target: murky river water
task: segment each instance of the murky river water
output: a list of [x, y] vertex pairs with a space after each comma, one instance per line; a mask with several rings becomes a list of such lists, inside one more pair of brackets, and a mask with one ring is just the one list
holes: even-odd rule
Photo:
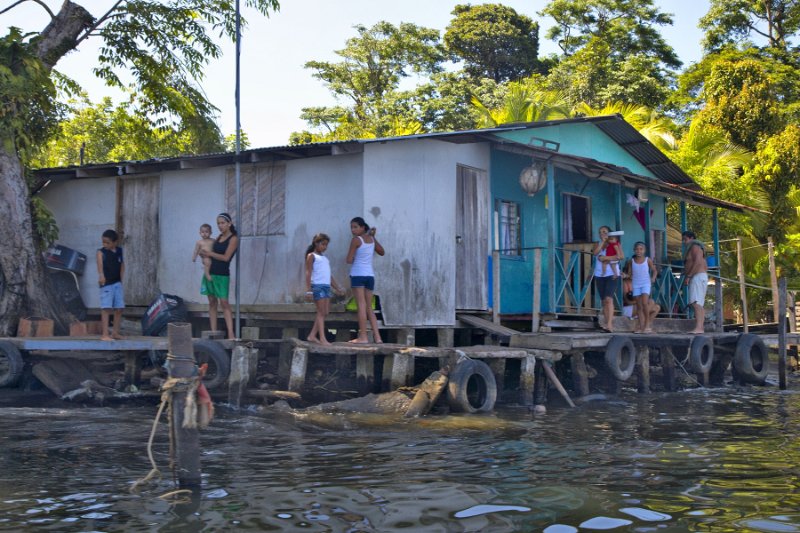
[[198, 498], [178, 504], [157, 498], [175, 488], [168, 473], [166, 428], [161, 425], [153, 452], [167, 479], [148, 485], [138, 496], [128, 493], [129, 485], [150, 470], [145, 447], [156, 407], [40, 409], [0, 408], [0, 531], [442, 531], [538, 531], [559, 532], [613, 529], [620, 531], [800, 531], [800, 393], [767, 388], [735, 392], [729, 389], [638, 396], [632, 393], [615, 402], [595, 402], [575, 408], [551, 408], [545, 416], [534, 416], [525, 409], [502, 409], [493, 416], [453, 416], [409, 421], [370, 417], [305, 420], [225, 410], [201, 436], [204, 487]]

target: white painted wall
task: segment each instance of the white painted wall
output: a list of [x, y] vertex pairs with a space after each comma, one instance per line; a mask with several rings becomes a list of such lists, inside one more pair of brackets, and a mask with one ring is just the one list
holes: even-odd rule
[[[161, 246], [158, 269], [158, 286], [159, 292], [178, 295], [188, 302], [207, 302], [206, 298], [200, 295], [200, 285], [203, 272], [202, 263], [200, 258], [193, 264], [191, 260], [194, 246], [199, 237], [199, 228], [204, 222], [212, 226], [212, 237], [216, 237], [219, 233], [216, 222], [216, 215], [225, 210], [225, 167], [204, 169], [191, 169], [179, 171], [163, 172], [161, 179], [161, 202], [159, 219], [160, 239]], [[129, 262], [137, 258], [127, 258]]]
[[489, 147], [484, 144], [456, 144], [430, 139], [411, 139], [366, 145], [364, 157], [364, 217], [368, 224], [377, 227], [377, 237], [386, 250], [385, 257], [375, 257], [376, 291], [381, 297], [384, 319], [388, 325], [453, 325], [455, 320], [455, 207], [457, 164], [489, 170]]
[[[362, 208], [363, 175], [361, 154], [346, 155], [312, 158], [288, 162], [286, 176], [286, 235], [279, 238], [270, 238], [264, 277], [259, 294], [258, 303], [287, 303], [303, 301], [305, 290], [304, 264], [305, 252], [315, 234], [324, 232], [332, 239], [326, 254], [330, 260], [333, 276], [342, 286], [349, 286], [348, 270], [345, 260], [351, 236], [349, 228], [350, 219], [360, 214]], [[247, 279], [259, 280], [262, 263], [257, 259], [263, 250], [256, 250], [250, 263], [251, 273]], [[243, 303], [252, 303], [247, 298], [243, 289]]]
[[[365, 144], [364, 153], [303, 159], [286, 162], [286, 210], [285, 234], [263, 237], [242, 237], [239, 251], [242, 283], [240, 289], [242, 304], [277, 304], [303, 301], [305, 286], [303, 266], [304, 253], [314, 234], [322, 231], [332, 237], [328, 252], [334, 277], [344, 286], [349, 287], [349, 266], [344, 262], [351, 237], [349, 226], [351, 218], [362, 215], [369, 224], [378, 228], [378, 237], [388, 253], [375, 259], [377, 291], [381, 296], [386, 324], [403, 326], [452, 325], [455, 319], [455, 203], [457, 164], [489, 170], [489, 147], [483, 144], [455, 144], [429, 139]], [[225, 209], [225, 167], [164, 172], [161, 177], [161, 202], [159, 220], [161, 246], [157, 284], [160, 292], [179, 295], [188, 302], [205, 303], [199, 292], [202, 271], [201, 262], [191, 263], [191, 256], [201, 223], [210, 223], [217, 235], [216, 215]], [[97, 275], [93, 260], [102, 231], [115, 225], [115, 178], [73, 180], [52, 184], [41, 195], [54, 214], [61, 230], [59, 243], [87, 254], [89, 264], [81, 281], [82, 296], [88, 307], [98, 307]]]
[[103, 231], [115, 228], [116, 188], [115, 184], [116, 178], [100, 178], [96, 179], [80, 179], [51, 183], [39, 194], [53, 214], [59, 229], [59, 236], [57, 243], [85, 254], [87, 258], [84, 274], [78, 278], [82, 298], [87, 307], [99, 307], [98, 275], [96, 265], [96, 252], [102, 246], [101, 239]]

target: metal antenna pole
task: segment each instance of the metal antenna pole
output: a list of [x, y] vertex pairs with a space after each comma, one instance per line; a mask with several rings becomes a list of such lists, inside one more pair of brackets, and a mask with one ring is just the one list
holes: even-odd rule
[[[240, 102], [240, 68], [241, 34], [240, 1], [236, 0], [235, 5], [236, 48], [235, 53], [235, 125], [236, 132], [235, 143], [235, 171], [236, 197], [236, 226], [241, 229], [241, 194], [240, 157], [241, 145]], [[241, 338], [240, 297], [240, 253], [237, 253], [235, 260], [235, 334], [236, 338]], [[239, 239], [239, 247], [241, 250], [241, 236]]]

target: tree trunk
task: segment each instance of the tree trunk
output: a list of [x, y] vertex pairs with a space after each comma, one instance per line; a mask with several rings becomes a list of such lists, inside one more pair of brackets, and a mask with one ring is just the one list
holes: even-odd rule
[[0, 243], [3, 243], [3, 252], [0, 256], [0, 271], [5, 282], [0, 299], [0, 336], [10, 336], [15, 334], [18, 322], [21, 317], [34, 315], [54, 319], [59, 330], [65, 330], [71, 317], [64, 309], [62, 302], [49, 296], [50, 283], [46, 273], [43, 258], [37, 250], [31, 215], [28, 188], [24, 178], [21, 162], [15, 153], [9, 153], [0, 144]]
[[[30, 206], [30, 192], [25, 179], [22, 164], [16, 150], [14, 140], [2, 135], [0, 139], [0, 241], [2, 248], [0, 255], [0, 270], [2, 276], [0, 288], [0, 336], [10, 336], [16, 333], [17, 325], [21, 317], [32, 315], [52, 318], [58, 331], [66, 331], [72, 315], [65, 311], [63, 303], [57, 297], [51, 297], [51, 287], [42, 256], [37, 249], [37, 239], [34, 232]], [[47, 69], [52, 68], [60, 58], [75, 48], [81, 33], [91, 27], [94, 21], [90, 13], [82, 6], [66, 0], [58, 13], [38, 37], [37, 53]]]

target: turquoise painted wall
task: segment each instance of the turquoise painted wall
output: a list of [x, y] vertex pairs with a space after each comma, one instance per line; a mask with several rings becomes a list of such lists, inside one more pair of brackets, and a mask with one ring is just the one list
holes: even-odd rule
[[524, 144], [531, 144], [535, 146], [541, 146], [541, 142], [534, 139], [542, 139], [560, 144], [559, 153], [585, 157], [627, 168], [635, 174], [655, 179], [654, 175], [637, 160], [598, 128], [590, 123], [571, 123], [533, 128], [526, 130], [519, 130], [495, 133], [498, 136]]
[[[521, 170], [530, 164], [530, 157], [494, 150], [492, 154], [490, 169], [493, 213], [498, 199], [516, 202], [520, 207], [522, 255], [518, 257], [501, 256], [501, 314], [526, 314], [532, 311], [533, 247], [542, 247], [543, 268], [541, 294], [543, 312], [549, 308], [548, 295], [547, 243], [548, 209], [551, 205], [556, 211], [556, 247], [561, 247], [563, 205], [562, 194], [567, 193], [589, 197], [591, 201], [591, 223], [592, 241], [596, 240], [597, 230], [603, 225], [624, 230], [625, 234], [621, 240], [626, 256], [631, 256], [633, 243], [644, 238], [644, 230], [634, 216], [634, 208], [626, 203], [626, 193], [635, 196], [635, 189], [584, 177], [580, 174], [559, 168], [555, 169], [555, 181], [556, 197], [554, 202], [543, 190], [530, 198], [521, 188], [517, 179]], [[664, 229], [664, 217], [665, 199], [652, 195], [648, 206], [651, 210], [651, 229]], [[621, 188], [621, 218], [617, 222], [617, 188]], [[494, 248], [494, 220], [492, 216], [492, 247]]]

